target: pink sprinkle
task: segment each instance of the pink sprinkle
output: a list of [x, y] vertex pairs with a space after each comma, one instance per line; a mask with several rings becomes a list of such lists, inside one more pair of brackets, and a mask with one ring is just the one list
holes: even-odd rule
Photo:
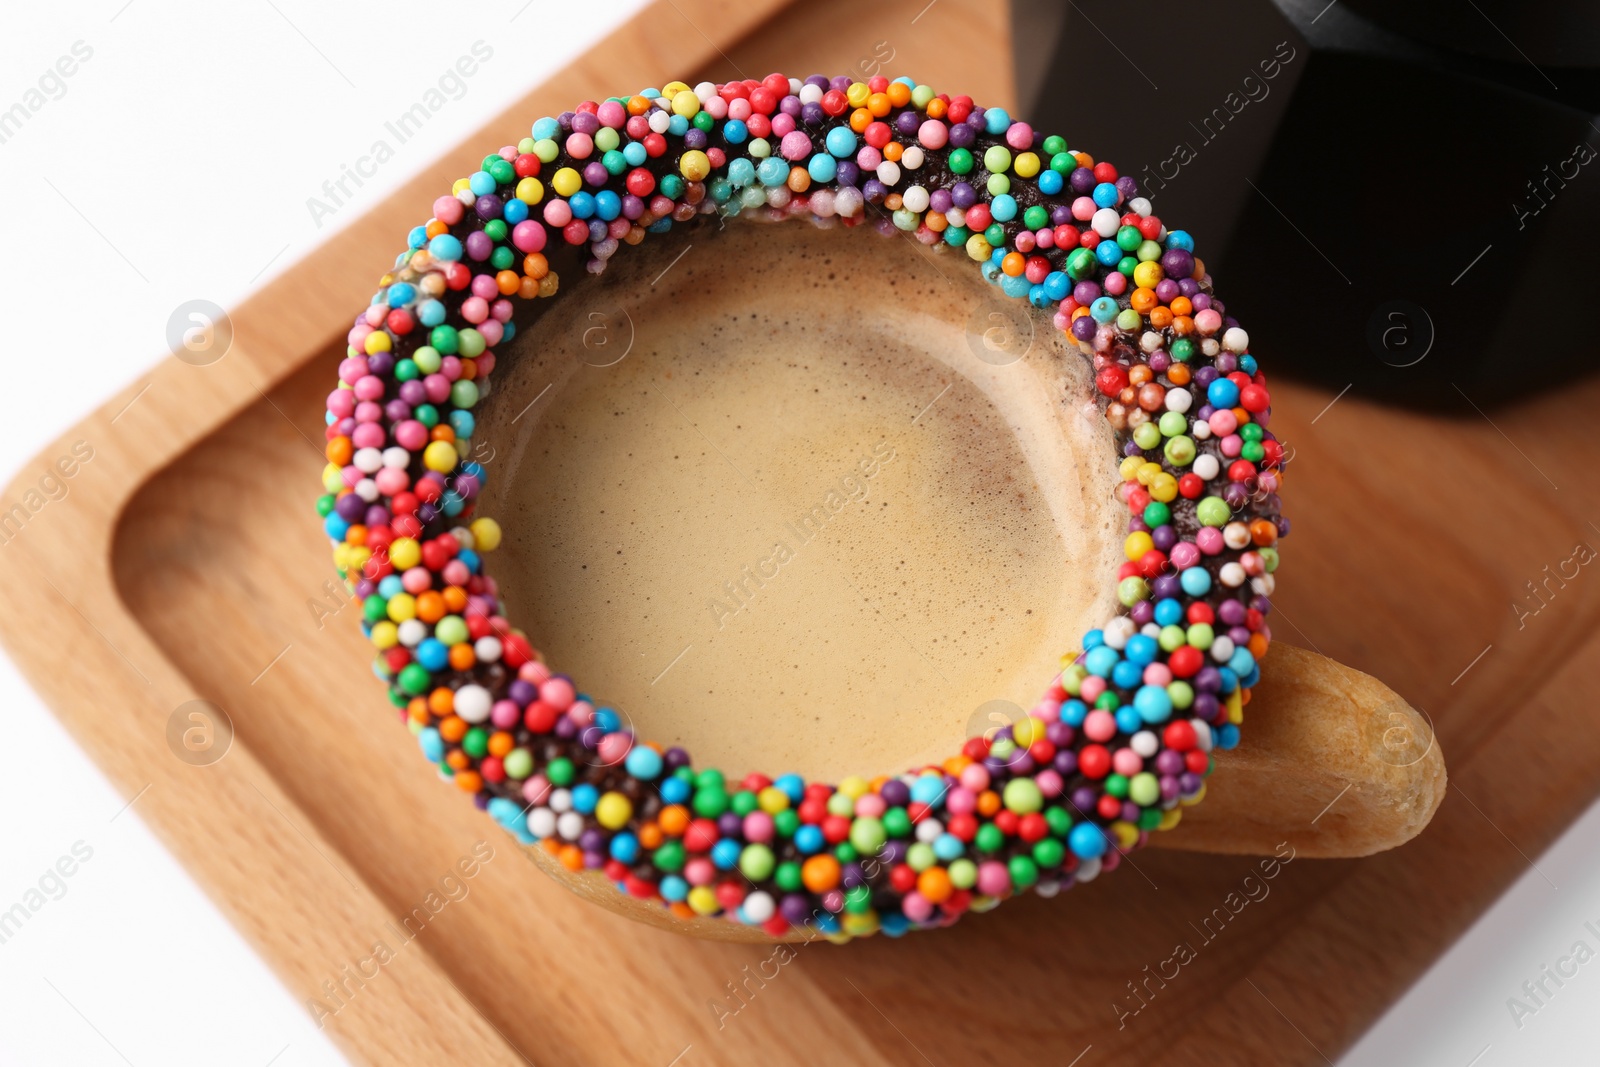
[[792, 131], [783, 136], [780, 146], [780, 153], [786, 160], [797, 161], [804, 159], [811, 153], [812, 145], [809, 136], [800, 131]]
[[432, 211], [434, 218], [447, 225], [454, 225], [462, 220], [465, 209], [460, 200], [453, 196], [445, 195], [437, 198], [432, 207]]
[[573, 704], [575, 697], [575, 690], [570, 680], [562, 677], [550, 678], [539, 685], [539, 699], [557, 711], [564, 711]]
[[527, 780], [523, 788], [523, 797], [531, 805], [543, 804], [549, 797], [553, 790], [551, 784], [545, 776], [541, 773]]
[[559, 228], [565, 227], [572, 219], [571, 209], [567, 201], [559, 198], [553, 198], [546, 203], [543, 213], [544, 221], [551, 226]]
[[[518, 223], [512, 230], [512, 243], [521, 251], [525, 253], [539, 252], [545, 247], [547, 236], [545, 229], [538, 221], [530, 218]], [[546, 205], [544, 214], [551, 225], [564, 226], [570, 219], [570, 208], [565, 208], [565, 201], [552, 201]], [[567, 216], [558, 222], [550, 218], [551, 210], [557, 202], [562, 204]]]
[[1009, 872], [1004, 864], [993, 860], [980, 863], [976, 885], [979, 892], [985, 896], [998, 897], [1005, 896], [1009, 891], [1011, 882]]

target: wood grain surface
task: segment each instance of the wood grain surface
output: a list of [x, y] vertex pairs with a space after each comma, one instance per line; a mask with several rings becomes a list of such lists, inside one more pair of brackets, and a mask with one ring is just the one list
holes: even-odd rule
[[[544, 877], [482, 816], [433, 776], [362, 665], [367, 657], [354, 614], [331, 584], [326, 543], [310, 518], [319, 458], [320, 412], [351, 312], [435, 191], [537, 114], [671, 76], [849, 69], [888, 42], [897, 72], [1009, 104], [1005, 6], [977, 0], [810, 4], [804, 17], [774, 1], [663, 0], [233, 313], [235, 340], [226, 357], [204, 368], [165, 358], [123, 396], [45, 448], [0, 498], [8, 507], [78, 440], [93, 448], [64, 499], [50, 503], [0, 547], [0, 578], [18, 611], [0, 617], [7, 648], [93, 758], [137, 802], [138, 811], [358, 1063], [589, 1064], [1102, 1064], [1160, 1055], [1167, 1064], [1317, 1064], [1335, 1058], [1595, 796], [1600, 739], [1590, 716], [1600, 582], [1589, 566], [1547, 583], [1580, 542], [1600, 546], [1585, 429], [1566, 415], [1600, 394], [1600, 381], [1485, 415], [1463, 400], [1458, 418], [1417, 415], [1278, 381], [1276, 427], [1293, 448], [1278, 635], [1380, 677], [1432, 717], [1450, 762], [1450, 791], [1431, 827], [1409, 846], [1362, 861], [1280, 860], [1268, 876], [1255, 858], [1145, 851], [1125, 870], [1052, 900], [1029, 896], [940, 933], [784, 949], [700, 942], [638, 925], [592, 907]], [[223, 708], [236, 734], [223, 758], [199, 767], [175, 757], [168, 725], [194, 699]]]

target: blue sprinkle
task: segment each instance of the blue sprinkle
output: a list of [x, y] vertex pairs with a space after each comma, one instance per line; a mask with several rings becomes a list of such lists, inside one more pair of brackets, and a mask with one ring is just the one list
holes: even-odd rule
[[418, 742], [424, 756], [430, 763], [437, 763], [445, 757], [445, 747], [438, 730], [431, 726], [422, 730], [418, 735]]
[[461, 241], [447, 232], [436, 236], [429, 241], [428, 247], [430, 255], [439, 260], [447, 262], [453, 262], [460, 259], [463, 251]]
[[1172, 714], [1172, 700], [1163, 687], [1152, 685], [1144, 685], [1136, 693], [1134, 699], [1134, 707], [1145, 723], [1154, 724], [1166, 721]]
[[1108, 842], [1104, 833], [1097, 825], [1087, 822], [1080, 822], [1071, 829], [1068, 839], [1068, 844], [1073, 853], [1081, 859], [1096, 859], [1104, 855], [1108, 848]]
[[1119, 731], [1129, 735], [1134, 734], [1144, 726], [1144, 720], [1135, 708], [1125, 705], [1115, 712], [1114, 717]]
[[710, 857], [718, 869], [729, 870], [736, 866], [741, 852], [741, 846], [739, 842], [731, 838], [722, 838], [711, 848]]

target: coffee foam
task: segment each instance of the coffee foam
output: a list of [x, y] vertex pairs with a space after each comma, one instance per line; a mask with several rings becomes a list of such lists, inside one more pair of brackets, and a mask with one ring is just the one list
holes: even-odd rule
[[965, 738], [1031, 706], [1059, 669], [1059, 656], [1115, 610], [1113, 574], [1122, 560], [1115, 443], [1095, 404], [1087, 360], [1048, 318], [983, 282], [971, 261], [894, 236], [742, 222], [622, 250], [604, 273], [555, 298], [534, 326], [503, 347], [492, 398], [483, 403], [474, 452], [488, 473], [480, 512], [500, 519], [505, 541], [488, 559], [514, 624], [599, 704], [613, 706], [642, 739], [685, 746], [699, 766], [834, 781], [848, 774], [894, 773], [953, 755]]

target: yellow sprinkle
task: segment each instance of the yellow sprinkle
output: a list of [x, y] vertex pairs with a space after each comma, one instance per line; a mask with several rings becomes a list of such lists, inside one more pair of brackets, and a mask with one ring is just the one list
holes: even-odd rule
[[858, 775], [853, 775], [843, 779], [838, 785], [838, 792], [848, 797], [853, 801], [866, 794], [870, 787], [868, 782], [865, 778]]
[[515, 189], [516, 198], [530, 205], [538, 204], [542, 201], [544, 194], [543, 185], [537, 178], [530, 176], [520, 180]]
[[674, 113], [685, 118], [692, 118], [701, 110], [700, 101], [692, 90], [686, 89], [672, 95], [672, 109]]
[[417, 541], [408, 537], [402, 537], [394, 540], [389, 547], [389, 557], [391, 562], [396, 569], [402, 571], [407, 570], [418, 565], [421, 560], [420, 547]]
[[707, 177], [712, 169], [708, 154], [699, 150], [691, 150], [684, 153], [680, 160], [679, 167], [681, 173], [688, 181], [700, 181]]
[[569, 167], [563, 167], [555, 172], [551, 180], [552, 187], [559, 196], [569, 197], [578, 192], [582, 186], [582, 177], [576, 169]]
[[434, 441], [427, 446], [423, 455], [424, 465], [430, 470], [441, 473], [449, 473], [454, 469], [458, 462], [459, 457], [454, 445], [446, 441]]
[[387, 613], [390, 619], [396, 623], [408, 621], [416, 617], [416, 604], [415, 599], [411, 594], [402, 592], [390, 598], [387, 605]]
[[476, 550], [480, 552], [489, 552], [494, 550], [500, 545], [502, 538], [502, 530], [496, 520], [488, 517], [480, 517], [471, 523], [469, 529], [474, 540]]

